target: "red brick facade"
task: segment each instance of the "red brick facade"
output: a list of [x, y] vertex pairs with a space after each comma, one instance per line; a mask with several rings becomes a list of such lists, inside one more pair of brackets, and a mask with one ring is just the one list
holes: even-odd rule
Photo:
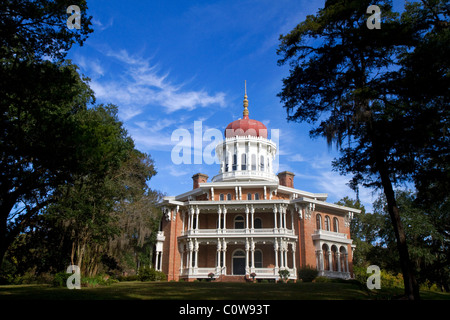
[[[352, 276], [352, 243], [350, 239], [349, 220], [351, 213], [357, 210], [327, 203], [314, 197], [308, 198], [299, 190], [290, 190], [279, 188], [266, 189], [266, 200], [263, 188], [243, 186], [239, 190], [218, 184], [203, 182], [192, 190], [192, 195], [185, 195], [187, 201], [167, 199], [163, 207], [164, 214], [161, 231], [164, 238], [159, 269], [166, 273], [169, 281], [183, 279], [190, 281], [207, 277], [212, 272], [215, 277], [226, 281], [227, 277], [239, 275], [248, 277], [252, 272], [256, 273], [256, 279], [278, 279], [278, 270], [288, 269], [293, 280], [297, 278], [298, 269], [305, 266], [311, 266], [320, 270], [326, 276], [348, 278]], [[256, 193], [259, 199], [255, 200]]]

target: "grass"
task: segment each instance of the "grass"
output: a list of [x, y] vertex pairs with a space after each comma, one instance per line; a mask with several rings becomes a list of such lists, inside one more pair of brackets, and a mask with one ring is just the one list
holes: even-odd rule
[[[193, 300], [377, 300], [381, 299], [388, 300], [400, 296], [403, 290], [396, 289], [375, 290], [370, 291], [354, 282], [342, 283], [299, 283], [295, 284], [253, 283], [219, 283], [197, 282], [190, 283], [182, 282], [136, 282], [122, 282], [113, 284], [109, 286], [103, 286], [78, 290], [70, 290], [66, 288], [57, 288], [46, 285], [8, 285], [0, 286], [0, 300], [162, 300], [182, 300], [186, 299]], [[421, 298], [427, 300], [450, 300], [450, 294], [427, 291], [422, 291]]]

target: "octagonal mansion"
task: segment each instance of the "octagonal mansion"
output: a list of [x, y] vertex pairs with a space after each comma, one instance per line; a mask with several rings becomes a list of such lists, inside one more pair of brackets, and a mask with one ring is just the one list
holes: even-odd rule
[[297, 280], [298, 269], [307, 266], [316, 268], [321, 276], [344, 278], [352, 278], [352, 242], [349, 228], [351, 219], [359, 210], [326, 202], [327, 194], [307, 192], [294, 188], [294, 174], [286, 171], [275, 174], [272, 169], [272, 162], [275, 156], [277, 146], [268, 137], [266, 126], [260, 122], [249, 118], [247, 95], [245, 93], [243, 118], [232, 122], [226, 127], [224, 140], [217, 145], [215, 151], [221, 163], [219, 173], [209, 181], [207, 175], [200, 173], [193, 175], [193, 189], [182, 194], [165, 197], [161, 204], [163, 213], [154, 254], [155, 268], [164, 272], [169, 281], [182, 279], [190, 281], [212, 277], [219, 281], [242, 281], [253, 279], [279, 280], [279, 270], [288, 270], [290, 279]]

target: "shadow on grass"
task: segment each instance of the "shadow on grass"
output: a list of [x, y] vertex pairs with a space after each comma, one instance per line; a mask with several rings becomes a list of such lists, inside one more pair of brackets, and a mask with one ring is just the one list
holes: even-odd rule
[[[354, 283], [313, 283], [279, 284], [246, 283], [200, 282], [188, 283], [184, 282], [120, 282], [112, 285], [92, 288], [83, 288], [79, 290], [70, 290], [66, 288], [56, 288], [44, 285], [22, 285], [0, 286], [0, 300], [107, 300], [232, 300], [355, 300], [390, 299], [395, 296], [401, 294], [401, 290], [397, 292], [379, 291], [370, 291]], [[428, 292], [422, 295], [424, 299], [450, 299], [450, 294], [442, 294], [434, 292]]]

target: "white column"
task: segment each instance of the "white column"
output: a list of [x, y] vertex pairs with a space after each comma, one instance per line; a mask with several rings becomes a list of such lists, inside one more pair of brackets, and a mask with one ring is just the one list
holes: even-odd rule
[[323, 271], [324, 269], [323, 252], [323, 250], [317, 250], [317, 254], [319, 262], [318, 265], [320, 271]]
[[196, 210], [196, 227], [195, 225], [196, 232], [197, 232], [199, 224], [199, 216], [200, 210], [197, 205]]
[[274, 240], [274, 248], [275, 264], [275, 268], [278, 269], [278, 242], [276, 238]]
[[247, 237], [246, 239], [245, 247], [246, 255], [246, 260], [245, 271], [247, 275], [249, 272], [249, 253], [250, 245]]
[[275, 204], [273, 208], [274, 216], [274, 229], [277, 229], [277, 209]]
[[248, 232], [249, 226], [249, 209], [248, 205], [246, 205], [245, 212], [246, 215], [245, 220], [245, 226], [246, 232]]
[[194, 268], [197, 269], [198, 267], [198, 259], [199, 245], [197, 239], [195, 239], [194, 242], [195, 259], [194, 260]]
[[184, 247], [185, 247], [184, 243], [180, 243], [179, 247], [180, 257], [180, 273], [183, 269], [183, 265], [184, 253]]
[[217, 229], [220, 230], [221, 228], [221, 215], [222, 211], [220, 205], [218, 207], [218, 225]]
[[331, 253], [331, 249], [329, 246], [328, 254], [329, 270], [330, 271], [332, 271], [332, 258]]
[[190, 208], [189, 221], [189, 230], [192, 231], [193, 229], [194, 213], [195, 211], [193, 207]]
[[227, 244], [225, 240], [226, 239], [223, 239], [222, 248], [222, 269], [225, 274], [226, 274], [226, 254]]
[[251, 265], [251, 271], [253, 272], [255, 267], [254, 260], [255, 254], [254, 256], [255, 250], [255, 244], [253, 238], [251, 238], [251, 262], [252, 260]]
[[225, 232], [226, 227], [226, 216], [227, 210], [225, 204], [223, 207], [223, 227], [225, 233], [226, 231]]
[[188, 244], [188, 270], [189, 274], [191, 274], [192, 266], [192, 255], [194, 246], [192, 241], [189, 241]]

